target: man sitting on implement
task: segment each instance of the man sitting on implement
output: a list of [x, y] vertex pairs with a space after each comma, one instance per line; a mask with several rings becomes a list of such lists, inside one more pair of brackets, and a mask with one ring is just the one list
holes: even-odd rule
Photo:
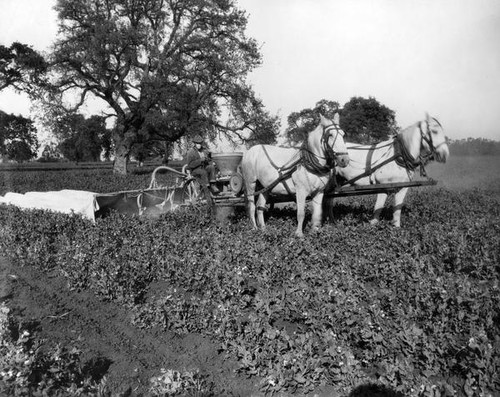
[[192, 175], [196, 177], [199, 181], [206, 194], [210, 191], [212, 194], [218, 194], [219, 190], [215, 184], [216, 180], [216, 173], [215, 166], [211, 160], [211, 153], [204, 148], [204, 143], [202, 137], [197, 134], [192, 140], [194, 146], [187, 152], [187, 167], [191, 172]]

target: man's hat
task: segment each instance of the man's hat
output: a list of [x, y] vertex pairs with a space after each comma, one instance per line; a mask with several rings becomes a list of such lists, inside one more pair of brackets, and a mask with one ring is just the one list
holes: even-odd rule
[[192, 140], [193, 143], [197, 143], [199, 144], [203, 143], [203, 138], [199, 135], [195, 135]]

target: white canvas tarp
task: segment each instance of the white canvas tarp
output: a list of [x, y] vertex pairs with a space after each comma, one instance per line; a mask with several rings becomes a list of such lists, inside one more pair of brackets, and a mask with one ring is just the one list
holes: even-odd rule
[[93, 221], [95, 218], [95, 212], [100, 209], [96, 198], [97, 194], [92, 192], [76, 190], [62, 190], [60, 191], [36, 192], [28, 192], [23, 194], [10, 192], [6, 193], [4, 197], [0, 196], [0, 203], [12, 205], [25, 209], [41, 209], [70, 214], [73, 213], [78, 214]]
[[0, 196], [0, 204], [4, 204], [13, 205], [25, 209], [41, 209], [70, 214], [78, 214], [93, 221], [98, 217], [104, 216], [108, 214], [112, 211], [116, 211], [121, 213], [140, 214], [147, 212], [158, 212], [167, 211], [173, 209], [174, 193], [182, 193], [175, 190], [158, 188], [159, 189], [148, 189], [144, 191], [128, 191], [109, 193], [98, 193], [76, 190], [66, 190], [42, 192], [30, 192], [22, 194], [9, 192], [4, 197]]

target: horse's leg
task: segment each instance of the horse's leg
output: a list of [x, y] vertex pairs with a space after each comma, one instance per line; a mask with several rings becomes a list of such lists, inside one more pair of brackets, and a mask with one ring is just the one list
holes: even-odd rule
[[375, 205], [374, 209], [373, 218], [370, 222], [370, 224], [374, 225], [378, 223], [379, 221], [380, 215], [384, 207], [388, 194], [386, 193], [378, 193], [377, 196]]
[[324, 193], [317, 193], [312, 199], [312, 206], [313, 210], [312, 215], [312, 231], [317, 231], [321, 225], [322, 221], [322, 209]]
[[265, 230], [266, 225], [265, 227], [264, 213], [267, 200], [267, 198], [265, 194], [260, 194], [257, 201], [257, 223], [260, 227], [261, 229]]
[[248, 213], [251, 225], [254, 230], [258, 229], [255, 216], [256, 207], [255, 206], [255, 197], [254, 195], [256, 183], [252, 183], [248, 183], [246, 186], [246, 201]]
[[256, 210], [254, 196], [252, 195], [247, 198], [247, 204], [248, 212], [250, 220], [252, 226], [254, 230], [258, 229], [256, 221], [255, 212]]
[[297, 228], [295, 234], [298, 237], [303, 237], [303, 225], [305, 217], [306, 194], [301, 191], [298, 188], [296, 194], [297, 217]]
[[401, 212], [404, 200], [408, 191], [408, 187], [400, 189], [394, 196], [393, 217], [392, 224], [396, 227], [400, 227], [401, 223]]
[[331, 197], [324, 197], [323, 199], [322, 208], [322, 212], [324, 215], [324, 220], [329, 219], [329, 222], [332, 223], [334, 218], [334, 205], [333, 200], [335, 200]]

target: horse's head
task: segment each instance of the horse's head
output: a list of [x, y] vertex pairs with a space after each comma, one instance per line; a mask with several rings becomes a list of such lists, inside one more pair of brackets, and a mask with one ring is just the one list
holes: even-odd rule
[[420, 124], [420, 128], [422, 137], [422, 145], [430, 154], [431, 158], [432, 158], [439, 162], [445, 163], [449, 155], [449, 150], [443, 128], [437, 119], [426, 114], [426, 120]]
[[323, 128], [323, 133], [322, 140], [325, 145], [325, 149], [326, 153], [333, 157], [336, 166], [343, 168], [349, 164], [349, 157], [346, 144], [344, 138], [345, 132], [339, 127], [339, 114], [336, 113], [333, 121], [326, 118], [322, 115], [320, 115], [320, 123]]

